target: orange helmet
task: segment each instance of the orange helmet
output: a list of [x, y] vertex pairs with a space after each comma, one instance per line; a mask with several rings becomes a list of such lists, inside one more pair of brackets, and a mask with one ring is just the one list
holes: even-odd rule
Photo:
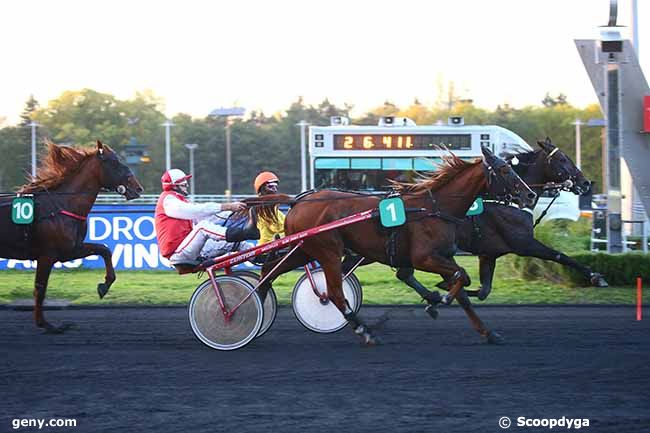
[[274, 173], [266, 171], [268, 172], [262, 172], [258, 174], [254, 181], [254, 186], [256, 194], [257, 192], [258, 194], [260, 189], [265, 183], [274, 181], [279, 183], [279, 179]]

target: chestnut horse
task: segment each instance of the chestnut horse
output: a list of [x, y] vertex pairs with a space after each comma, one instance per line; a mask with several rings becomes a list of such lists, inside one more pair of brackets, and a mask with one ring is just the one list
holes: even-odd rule
[[[269, 278], [258, 290], [263, 300], [274, 279], [281, 274], [314, 260], [320, 263], [326, 275], [328, 297], [342, 313], [356, 334], [360, 336], [365, 344], [377, 344], [377, 339], [349, 306], [342, 293], [341, 262], [345, 247], [371, 260], [394, 266], [409, 267], [441, 275], [449, 285], [449, 293], [444, 299], [437, 294], [437, 302], [451, 303], [456, 296], [476, 330], [491, 342], [499, 342], [500, 336], [486, 328], [472, 308], [463, 288], [470, 284], [469, 275], [454, 261], [456, 223], [460, 222], [477, 196], [497, 184], [504, 185], [509, 193], [524, 206], [532, 203], [536, 196], [517, 175], [508, 164], [483, 148], [484, 159], [466, 162], [452, 154], [445, 157], [443, 167], [431, 176], [415, 184], [395, 184], [401, 193], [406, 208], [420, 210], [409, 214], [407, 223], [398, 228], [394, 255], [387, 252], [386, 244], [391, 235], [374, 219], [339, 228], [305, 239], [299, 250], [274, 271], [272, 270], [277, 260], [267, 262], [262, 269], [262, 278], [269, 274]], [[286, 218], [284, 231], [287, 235], [337, 220], [352, 214], [378, 207], [379, 198], [346, 192], [324, 190], [312, 194], [301, 200], [295, 201]], [[265, 205], [272, 201], [289, 201], [287, 195], [264, 196]]]
[[143, 189], [129, 168], [120, 161], [112, 149], [98, 141], [96, 147], [83, 149], [47, 143], [48, 151], [34, 179], [19, 189], [18, 195], [34, 198], [34, 221], [28, 225], [11, 224], [11, 206], [14, 195], [0, 197], [0, 220], [4, 222], [0, 227], [0, 257], [6, 258], [37, 261], [34, 296], [34, 319], [37, 326], [51, 333], [62, 333], [70, 325], [56, 326], [45, 321], [43, 307], [49, 276], [55, 261], [63, 262], [98, 254], [103, 258], [106, 270], [105, 281], [97, 286], [99, 297], [103, 298], [116, 278], [112, 262], [112, 253], [105, 245], [85, 242], [87, 227], [86, 219], [101, 189], [119, 192], [128, 200], [138, 198]]

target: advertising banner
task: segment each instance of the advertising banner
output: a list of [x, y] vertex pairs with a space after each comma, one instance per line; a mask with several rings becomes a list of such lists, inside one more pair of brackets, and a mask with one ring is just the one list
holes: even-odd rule
[[[86, 242], [106, 244], [112, 251], [112, 261], [116, 270], [133, 269], [139, 270], [152, 269], [166, 270], [170, 268], [169, 262], [159, 254], [154, 225], [154, 205], [95, 205], [92, 209], [87, 221], [88, 226]], [[64, 263], [57, 263], [54, 268], [104, 268], [103, 258], [94, 255]], [[0, 262], [0, 269], [35, 269], [37, 263], [27, 260], [15, 260], [2, 258]]]
[[[86, 242], [99, 243], [108, 246], [112, 252], [112, 261], [116, 270], [167, 270], [172, 268], [167, 260], [161, 256], [157, 242], [154, 224], [154, 215], [155, 205], [151, 204], [140, 205], [123, 204], [95, 205], [87, 219], [88, 227]], [[95, 255], [80, 259], [64, 263], [56, 263], [55, 268], [76, 268], [97, 269], [104, 268], [104, 263], [101, 257]], [[36, 268], [36, 261], [0, 258], [0, 270], [9, 269], [27, 270]], [[243, 269], [256, 267], [248, 262], [237, 267]]]

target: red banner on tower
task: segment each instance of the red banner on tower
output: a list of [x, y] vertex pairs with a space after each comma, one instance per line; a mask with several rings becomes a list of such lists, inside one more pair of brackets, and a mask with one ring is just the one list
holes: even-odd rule
[[643, 131], [647, 133], [650, 133], [650, 95], [646, 95], [645, 97], [644, 95], [643, 110], [643, 118], [644, 120]]

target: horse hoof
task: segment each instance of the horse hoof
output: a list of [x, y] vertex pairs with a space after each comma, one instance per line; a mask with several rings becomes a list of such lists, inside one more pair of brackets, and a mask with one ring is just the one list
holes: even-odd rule
[[71, 329], [75, 325], [72, 323], [64, 323], [58, 326], [47, 323], [44, 327], [44, 333], [47, 334], [62, 334], [67, 330]]
[[454, 299], [447, 294], [442, 297], [441, 303], [445, 305], [451, 305]]
[[104, 299], [103, 298], [108, 292], [110, 287], [111, 286], [105, 283], [99, 283], [97, 286], [97, 291], [100, 299]]
[[592, 286], [601, 288], [608, 287], [608, 282], [604, 279], [602, 275], [596, 273], [591, 277], [591, 281]]
[[438, 291], [432, 291], [423, 299], [430, 304], [434, 305], [442, 302], [442, 297]]
[[425, 312], [434, 320], [438, 318], [439, 313], [437, 308], [433, 305], [429, 305], [425, 307]]
[[477, 298], [481, 301], [486, 300], [489, 295], [491, 291], [491, 289], [485, 289], [481, 288], [478, 293], [478, 294]]
[[382, 344], [382, 342], [380, 338], [369, 334], [363, 337], [363, 345], [366, 346], [377, 346]]
[[499, 334], [493, 331], [490, 331], [487, 336], [487, 342], [490, 344], [500, 345], [505, 343], [505, 339]]

